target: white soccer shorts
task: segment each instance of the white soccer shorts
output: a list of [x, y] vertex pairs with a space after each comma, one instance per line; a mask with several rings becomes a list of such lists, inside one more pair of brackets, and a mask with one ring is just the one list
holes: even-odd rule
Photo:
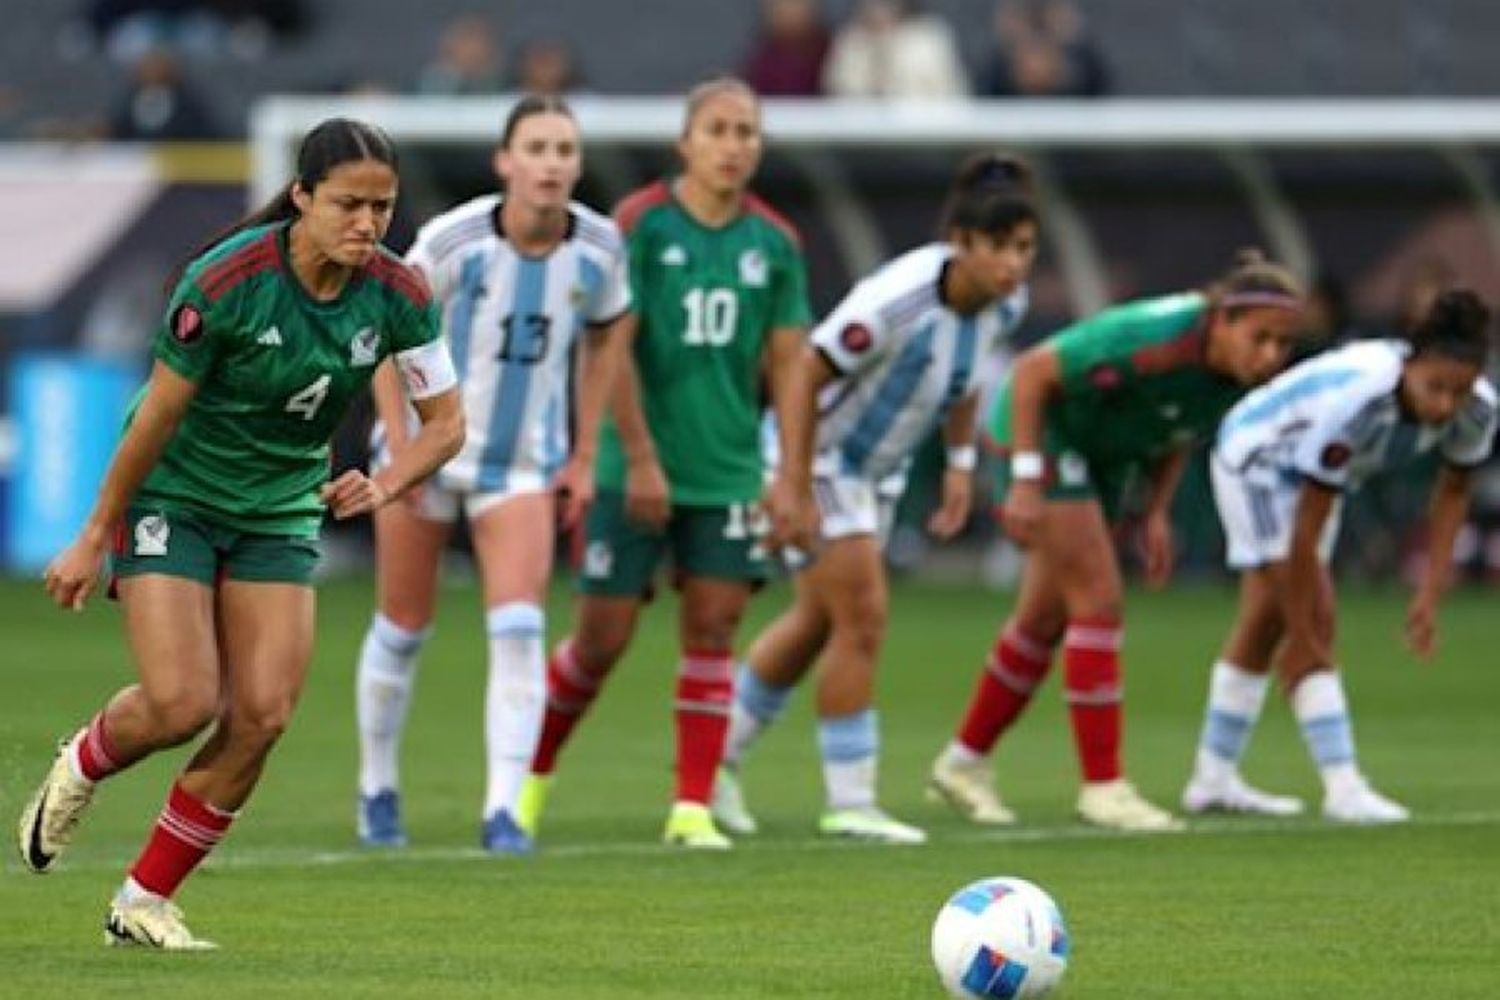
[[[1231, 569], [1242, 570], [1260, 568], [1270, 563], [1284, 561], [1289, 552], [1301, 482], [1286, 479], [1277, 469], [1253, 464], [1242, 470], [1230, 469], [1216, 454], [1209, 460], [1214, 497], [1226, 538], [1227, 564]], [[1341, 520], [1342, 498], [1333, 507], [1319, 542], [1319, 558], [1324, 565], [1330, 560]]]

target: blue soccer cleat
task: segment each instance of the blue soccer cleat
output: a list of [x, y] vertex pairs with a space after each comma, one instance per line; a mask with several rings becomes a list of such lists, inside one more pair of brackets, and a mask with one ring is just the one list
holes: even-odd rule
[[394, 789], [384, 789], [371, 796], [360, 795], [357, 813], [357, 826], [359, 839], [364, 846], [379, 848], [398, 848], [406, 846], [407, 840], [401, 821], [399, 795]]
[[523, 831], [508, 811], [502, 809], [497, 811], [484, 821], [481, 830], [481, 845], [487, 851], [493, 854], [520, 856], [530, 855], [534, 849], [533, 839]]

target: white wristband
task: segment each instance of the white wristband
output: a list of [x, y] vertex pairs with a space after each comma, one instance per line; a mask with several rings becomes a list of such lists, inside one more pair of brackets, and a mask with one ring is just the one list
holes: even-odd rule
[[1012, 478], [1019, 480], [1041, 480], [1044, 476], [1045, 466], [1042, 454], [1034, 451], [1015, 452], [1011, 457], [1010, 464]]
[[947, 467], [954, 470], [966, 472], [971, 472], [977, 467], [978, 457], [978, 451], [976, 446], [972, 444], [948, 446], [946, 454]]

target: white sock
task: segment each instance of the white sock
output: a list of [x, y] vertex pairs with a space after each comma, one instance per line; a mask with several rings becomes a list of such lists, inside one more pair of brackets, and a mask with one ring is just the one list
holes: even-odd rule
[[737, 672], [729, 726], [722, 763], [731, 768], [737, 767], [745, 754], [763, 732], [779, 718], [793, 689], [774, 686], [761, 679], [747, 662], [742, 662]]
[[829, 810], [867, 808], [875, 805], [879, 741], [877, 715], [872, 708], [846, 716], [820, 719], [818, 725], [818, 740], [822, 760]]
[[356, 691], [357, 724], [360, 736], [360, 759], [359, 782], [361, 794], [370, 796], [387, 789], [396, 790], [399, 780], [398, 759], [400, 742], [410, 702], [416, 664], [421, 649], [431, 632], [430, 628], [413, 631], [400, 627], [378, 612], [374, 617], [365, 637], [357, 670]]
[[1266, 675], [1254, 674], [1224, 660], [1219, 660], [1213, 665], [1207, 708], [1196, 757], [1196, 778], [1209, 782], [1223, 782], [1235, 773], [1263, 707], [1270, 680]]
[[987, 759], [987, 755], [978, 753], [958, 740], [951, 740], [940, 755], [940, 765], [954, 767], [963, 767], [972, 766]]
[[127, 905], [150, 901], [163, 898], [142, 886], [132, 877], [127, 877], [115, 897], [117, 902]]
[[1305, 677], [1292, 692], [1292, 706], [1310, 753], [1320, 772], [1327, 795], [1337, 795], [1361, 781], [1357, 765], [1351, 720], [1340, 676], [1336, 670], [1320, 670]]
[[547, 693], [544, 644], [545, 622], [543, 609], [531, 603], [514, 602], [490, 608], [486, 614], [489, 655], [489, 673], [486, 697], [485, 729], [488, 778], [482, 817], [487, 819], [502, 809], [515, 814], [519, 790], [530, 767], [542, 729]]

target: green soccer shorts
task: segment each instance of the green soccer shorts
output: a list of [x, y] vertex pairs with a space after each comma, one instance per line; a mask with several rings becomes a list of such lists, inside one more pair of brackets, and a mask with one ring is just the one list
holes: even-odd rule
[[764, 582], [769, 573], [769, 563], [763, 542], [767, 524], [757, 505], [747, 503], [707, 506], [673, 504], [665, 530], [652, 530], [627, 518], [623, 494], [617, 491], [600, 491], [592, 505], [585, 526], [586, 541], [579, 570], [579, 588], [583, 593], [611, 596], [648, 596], [662, 556], [669, 552], [678, 576], [742, 581], [756, 586]]
[[118, 579], [152, 573], [158, 573], [193, 580], [211, 587], [223, 580], [309, 585], [320, 557], [316, 539], [252, 533], [218, 524], [204, 515], [149, 505], [130, 506], [117, 537], [111, 565], [113, 576]]

